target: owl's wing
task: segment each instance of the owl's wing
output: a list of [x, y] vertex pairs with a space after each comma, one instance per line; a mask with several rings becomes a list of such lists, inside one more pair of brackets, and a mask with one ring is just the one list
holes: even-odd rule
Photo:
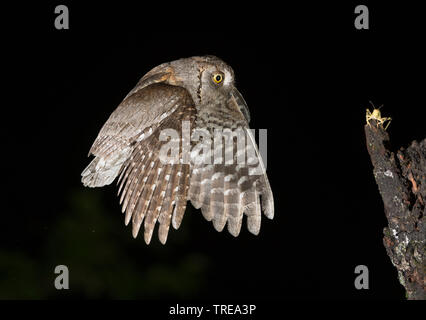
[[[132, 220], [132, 234], [136, 237], [144, 220], [144, 236], [146, 243], [150, 242], [156, 221], [159, 221], [159, 238], [162, 243], [166, 243], [170, 220], [176, 228], [179, 226], [186, 208], [190, 169], [189, 164], [164, 162], [159, 158], [163, 146], [171, 141], [181, 142], [182, 126], [186, 120], [190, 128], [193, 124], [196, 111], [192, 98], [185, 88], [160, 83], [150, 85], [124, 100], [125, 104], [121, 105], [111, 116], [101, 131], [91, 150], [96, 156], [106, 163], [117, 153], [121, 153], [120, 157], [125, 157], [119, 165], [115, 163], [117, 172], [111, 181], [119, 174], [119, 192], [126, 225]], [[177, 136], [164, 140], [160, 135], [164, 129], [173, 129]], [[94, 168], [95, 175], [101, 175], [104, 167]], [[180, 147], [178, 158], [183, 150]], [[87, 176], [83, 174], [83, 183]], [[90, 165], [86, 170], [91, 170]]]
[[134, 147], [133, 145], [136, 139], [143, 139], [145, 131], [155, 128], [163, 119], [172, 113], [184, 96], [185, 100], [189, 95], [185, 89], [164, 84], [158, 83], [153, 83], [127, 96], [110, 116], [100, 131], [89, 152], [95, 156], [93, 160], [82, 173], [82, 181], [85, 186], [92, 187], [99, 187], [110, 184], [117, 176], [123, 164], [129, 157]]
[[[159, 107], [165, 104], [171, 104], [171, 108], [164, 113], [150, 126], [145, 128], [141, 136], [134, 140], [132, 144], [133, 148], [131, 154], [122, 167], [119, 182], [120, 203], [122, 204], [122, 210], [125, 214], [125, 220], [126, 226], [132, 219], [132, 233], [135, 238], [140, 230], [142, 222], [144, 222], [144, 238], [147, 244], [150, 242], [155, 224], [159, 220], [159, 238], [162, 243], [166, 242], [171, 220], [175, 229], [179, 226], [186, 208], [190, 169], [188, 163], [162, 161], [161, 154], [168, 143], [174, 143], [178, 150], [177, 159], [181, 159], [182, 149], [180, 145], [182, 134], [183, 125], [186, 121], [188, 128], [192, 127], [195, 117], [196, 110], [190, 94], [184, 88], [161, 84], [155, 84], [154, 104], [151, 108]], [[172, 130], [175, 135], [165, 141], [161, 134]]]
[[[233, 236], [238, 236], [241, 228], [244, 213], [247, 217], [247, 227], [250, 232], [257, 235], [260, 229], [262, 209], [267, 218], [273, 219], [274, 213], [274, 203], [273, 196], [264, 165], [251, 130], [245, 125], [237, 127], [232, 121], [225, 130], [244, 138], [243, 147], [238, 147], [238, 140], [234, 138], [231, 144], [233, 151], [233, 164], [227, 164], [225, 160], [222, 164], [207, 164], [203, 163], [195, 164], [192, 168], [189, 192], [188, 196], [195, 208], [201, 208], [203, 216], [209, 221], [213, 220], [213, 225], [217, 231], [222, 231], [227, 222], [228, 230]], [[237, 159], [242, 151], [245, 155], [243, 162]], [[225, 153], [220, 150], [220, 154]]]

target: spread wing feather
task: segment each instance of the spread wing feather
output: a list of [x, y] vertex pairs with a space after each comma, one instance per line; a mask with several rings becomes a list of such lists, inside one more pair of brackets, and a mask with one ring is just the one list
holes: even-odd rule
[[[174, 112], [163, 119], [157, 127], [152, 129], [150, 134], [147, 138], [135, 142], [133, 151], [129, 158], [124, 164], [122, 169], [124, 173], [121, 180], [121, 201], [123, 201], [122, 209], [125, 214], [125, 223], [133, 222], [132, 233], [135, 238], [138, 233], [143, 222], [144, 226], [144, 238], [146, 243], [150, 243], [156, 222], [160, 219], [159, 239], [164, 243], [167, 238], [167, 233], [171, 219], [173, 213], [173, 224], [175, 228], [179, 226], [186, 208], [186, 202], [189, 184], [189, 164], [176, 163], [172, 164], [167, 162], [163, 163], [160, 157], [160, 152], [164, 144], [171, 141], [160, 141], [160, 133], [165, 129], [174, 129], [180, 137], [170, 139], [177, 139], [178, 146], [181, 139], [182, 121], [189, 121], [191, 126], [195, 118], [195, 108], [189, 95], [177, 100]], [[179, 159], [183, 158], [179, 152]]]
[[[247, 217], [247, 227], [250, 232], [257, 235], [260, 229], [262, 209], [268, 219], [272, 219], [274, 214], [274, 203], [272, 193], [263, 163], [253, 136], [251, 132], [248, 128], [243, 128], [246, 133], [245, 146], [246, 157], [247, 161], [243, 163], [238, 163], [237, 154], [237, 141], [234, 139], [233, 163], [229, 164], [205, 164], [192, 167], [192, 173], [190, 187], [189, 199], [196, 208], [201, 208], [203, 216], [209, 221], [213, 220], [213, 225], [217, 231], [222, 231], [226, 224], [229, 232], [234, 236], [238, 236], [241, 229], [244, 213]], [[242, 129], [237, 127], [235, 130]]]
[[162, 146], [169, 141], [160, 141], [160, 134], [163, 129], [174, 129], [178, 134], [180, 143], [182, 130], [182, 121], [189, 121], [191, 128], [195, 118], [196, 110], [190, 94], [183, 88], [160, 83], [154, 83], [128, 96], [112, 114], [101, 130], [90, 151], [95, 157], [91, 164], [83, 171], [82, 178], [84, 184], [90, 186], [98, 186], [110, 183], [118, 176], [120, 201], [125, 218], [126, 225], [132, 220], [132, 233], [135, 238], [144, 224], [144, 238], [147, 244], [151, 241], [152, 235], [156, 222], [160, 221], [159, 236], [161, 242], [165, 244], [172, 214], [174, 227], [178, 227], [184, 215], [189, 184], [189, 164], [162, 162], [159, 155]]
[[129, 157], [133, 150], [135, 139], [144, 140], [161, 122], [161, 120], [172, 114], [182, 96], [186, 99], [191, 99], [189, 93], [183, 88], [160, 83], [155, 83], [141, 88], [125, 98], [122, 102], [110, 116], [100, 131], [89, 152], [89, 156], [92, 153], [95, 157], [82, 173], [82, 181], [85, 186], [92, 187], [98, 187], [110, 184], [118, 175], [124, 163]]

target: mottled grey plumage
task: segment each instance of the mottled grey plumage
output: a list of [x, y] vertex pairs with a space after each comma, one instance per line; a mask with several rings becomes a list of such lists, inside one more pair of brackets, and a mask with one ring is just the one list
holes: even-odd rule
[[[143, 222], [145, 242], [150, 243], [155, 223], [159, 222], [158, 234], [161, 242], [166, 243], [170, 222], [176, 230], [180, 226], [186, 207], [187, 200], [191, 201], [195, 208], [200, 208], [204, 217], [213, 223], [216, 230], [221, 231], [227, 223], [229, 233], [235, 236], [239, 235], [244, 212], [247, 217], [248, 228], [251, 233], [258, 234], [261, 220], [261, 207], [268, 218], [273, 218], [274, 208], [272, 192], [265, 172], [249, 174], [250, 170], [259, 164], [249, 162], [255, 158], [261, 162], [253, 136], [248, 129], [249, 115], [245, 101], [234, 85], [234, 74], [232, 68], [216, 57], [205, 56], [182, 59], [159, 65], [146, 74], [111, 115], [102, 128], [90, 151], [95, 157], [82, 174], [82, 181], [85, 186], [98, 187], [109, 184], [118, 176], [120, 197], [126, 225], [131, 221], [133, 225], [133, 236], [136, 237]], [[230, 162], [215, 163], [207, 164], [202, 161], [203, 155], [195, 152], [195, 142], [191, 140], [191, 161], [187, 163], [163, 163], [159, 158], [160, 149], [166, 142], [160, 140], [160, 133], [165, 129], [174, 129], [181, 135], [183, 120], [190, 124], [191, 134], [195, 135], [199, 132], [208, 132], [213, 136], [216, 129], [221, 129], [230, 134], [239, 132], [248, 133], [248, 138], [244, 145], [243, 153], [247, 151], [248, 162], [244, 164], [237, 163], [237, 142], [232, 138], [226, 150], [226, 143], [220, 146], [212, 145], [212, 154], [226, 156], [226, 152], [234, 151]]]

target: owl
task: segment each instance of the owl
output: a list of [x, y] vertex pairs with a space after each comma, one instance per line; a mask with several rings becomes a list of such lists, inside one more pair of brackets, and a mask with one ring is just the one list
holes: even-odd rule
[[150, 244], [155, 225], [158, 221], [158, 236], [161, 243], [166, 244], [170, 224], [177, 230], [182, 222], [188, 200], [197, 209], [201, 209], [202, 214], [220, 232], [227, 225], [228, 232], [236, 237], [240, 233], [244, 213], [247, 217], [247, 229], [256, 236], [260, 229], [262, 211], [271, 220], [274, 215], [274, 203], [272, 191], [253, 134], [249, 128], [250, 115], [246, 102], [235, 86], [233, 69], [222, 60], [214, 56], [200, 56], [181, 59], [159, 65], [144, 75], [110, 116], [101, 129], [89, 152], [94, 158], [82, 173], [82, 183], [88, 187], [99, 187], [111, 184], [116, 178], [119, 185], [119, 194], [126, 225], [132, 220], [132, 235], [136, 237], [143, 223], [145, 243]]

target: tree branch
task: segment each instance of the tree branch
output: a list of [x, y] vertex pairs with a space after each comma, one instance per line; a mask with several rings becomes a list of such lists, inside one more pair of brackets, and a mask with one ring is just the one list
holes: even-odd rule
[[365, 125], [365, 129], [367, 148], [374, 168], [373, 173], [383, 200], [385, 214], [388, 221], [388, 228], [384, 228], [384, 246], [393, 264], [397, 269], [400, 283], [405, 287], [407, 299], [415, 300], [426, 299], [425, 280], [425, 255], [426, 229], [425, 207], [426, 199], [426, 138], [419, 143], [415, 141], [406, 149], [401, 148], [396, 155], [389, 150], [389, 135], [373, 118], [369, 125]]

